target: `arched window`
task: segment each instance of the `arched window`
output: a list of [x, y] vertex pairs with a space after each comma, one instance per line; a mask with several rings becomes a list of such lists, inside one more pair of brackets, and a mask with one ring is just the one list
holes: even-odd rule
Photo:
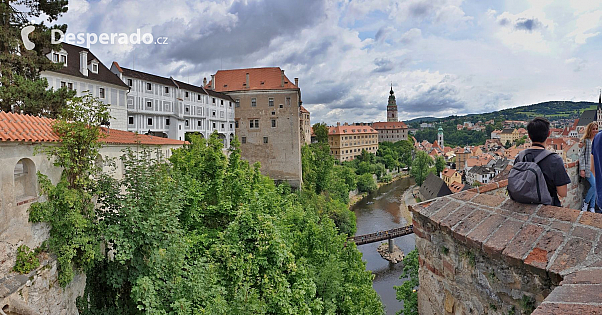
[[22, 201], [37, 196], [37, 189], [36, 170], [34, 162], [27, 158], [23, 158], [17, 162], [14, 168], [14, 193], [16, 202]]

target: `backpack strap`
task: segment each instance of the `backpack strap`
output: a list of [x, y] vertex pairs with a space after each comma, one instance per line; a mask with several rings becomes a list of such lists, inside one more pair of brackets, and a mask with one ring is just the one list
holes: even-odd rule
[[546, 149], [544, 149], [534, 158], [534, 162], [537, 164], [547, 157], [548, 156], [552, 154], [554, 154], [555, 153]]

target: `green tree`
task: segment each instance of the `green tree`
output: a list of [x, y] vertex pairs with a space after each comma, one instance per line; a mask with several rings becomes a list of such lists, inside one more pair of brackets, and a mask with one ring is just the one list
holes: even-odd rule
[[421, 186], [429, 172], [429, 169], [433, 163], [432, 159], [426, 152], [422, 151], [417, 151], [416, 156], [412, 163], [411, 173], [415, 180], [418, 186]]
[[507, 149], [511, 147], [512, 145], [512, 144], [508, 139], [504, 145], [505, 148]]
[[417, 290], [419, 285], [418, 270], [419, 269], [418, 252], [416, 248], [406, 255], [403, 261], [404, 265], [403, 272], [400, 279], [408, 278], [401, 286], [395, 286], [397, 300], [403, 302], [403, 308], [395, 314], [400, 315], [418, 315], [418, 311]]
[[317, 136], [316, 137], [317, 141], [321, 143], [328, 143], [328, 135], [329, 131], [328, 126], [324, 123], [317, 123], [312, 126], [313, 133]]
[[54, 165], [63, 169], [62, 177], [55, 186], [47, 176], [37, 172], [42, 192], [48, 200], [32, 204], [29, 218], [31, 222], [48, 222], [51, 227], [48, 243], [50, 251], [57, 255], [59, 275], [59, 283], [63, 286], [67, 285], [72, 279], [75, 269], [83, 270], [90, 267], [99, 256], [99, 240], [98, 219], [93, 199], [95, 187], [95, 178], [99, 176], [100, 169], [94, 162], [99, 155], [100, 139], [102, 135], [100, 127], [101, 122], [109, 120], [108, 105], [89, 95], [76, 98], [63, 109], [60, 118], [52, 126], [53, 130], [61, 139], [60, 145], [43, 147], [42, 152], [52, 159]]
[[30, 19], [38, 19], [43, 16], [48, 22], [56, 21], [67, 9], [67, 0], [50, 1], [42, 1], [4, 0], [0, 4], [0, 110], [7, 112], [13, 111], [22, 111], [27, 114], [42, 114], [52, 117], [58, 116], [67, 99], [75, 95], [75, 92], [62, 88], [56, 91], [52, 89], [47, 90], [48, 84], [45, 78], [40, 78], [40, 71], [61, 69], [64, 65], [57, 63], [52, 63], [45, 55], [49, 49], [59, 50], [60, 45], [51, 45], [51, 29], [59, 29], [66, 32], [66, 25], [55, 25], [48, 27], [42, 23], [34, 24], [36, 30], [29, 35], [29, 39], [35, 44], [34, 50], [26, 50], [21, 41], [21, 29], [30, 23]]
[[358, 175], [357, 185], [358, 191], [363, 192], [371, 192], [377, 189], [377, 186], [375, 181], [371, 173], [366, 173], [359, 176]]
[[435, 164], [436, 174], [440, 174], [444, 169], [446, 165], [445, 158], [444, 160], [443, 156], [437, 156], [437, 158], [435, 160]]

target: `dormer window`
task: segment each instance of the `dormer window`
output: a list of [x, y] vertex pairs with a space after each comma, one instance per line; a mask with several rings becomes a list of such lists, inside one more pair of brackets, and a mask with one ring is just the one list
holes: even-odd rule
[[59, 62], [59, 54], [57, 53], [53, 53], [53, 59], [52, 57], [53, 62]]
[[92, 73], [98, 74], [99, 68], [99, 64], [98, 60], [95, 59], [91, 61], [89, 67], [88, 67]]
[[93, 64], [92, 67], [92, 72], [94, 73], [98, 73], [98, 66], [97, 64]]
[[65, 55], [60, 55], [60, 59], [61, 63], [63, 63], [66, 67], [67, 63], [67, 56]]

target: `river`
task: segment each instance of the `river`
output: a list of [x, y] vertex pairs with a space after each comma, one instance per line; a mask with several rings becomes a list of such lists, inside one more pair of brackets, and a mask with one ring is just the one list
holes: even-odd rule
[[[365, 234], [409, 225], [400, 209], [403, 192], [414, 183], [410, 178], [403, 178], [380, 188], [354, 205], [351, 209], [355, 212], [357, 223], [357, 235]], [[363, 259], [366, 263], [366, 268], [374, 274], [373, 286], [386, 308], [386, 315], [395, 314], [402, 306], [401, 302], [397, 301], [394, 286], [399, 286], [403, 281], [399, 278], [403, 270], [403, 263], [392, 264], [382, 258], [376, 250], [380, 242], [357, 246], [363, 255]], [[395, 243], [405, 254], [414, 249], [415, 245], [414, 233], [394, 239]]]

